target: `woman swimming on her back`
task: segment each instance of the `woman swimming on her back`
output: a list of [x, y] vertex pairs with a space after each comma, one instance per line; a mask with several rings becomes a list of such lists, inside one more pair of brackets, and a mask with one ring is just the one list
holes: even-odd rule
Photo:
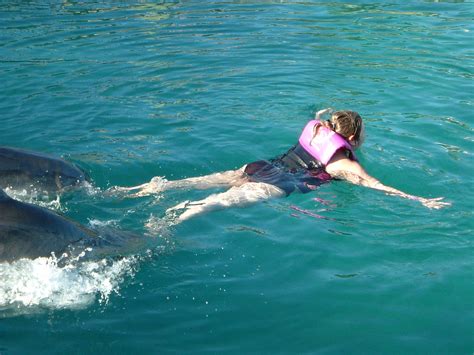
[[322, 121], [320, 117], [333, 110], [325, 109], [316, 113], [315, 118], [307, 123], [296, 145], [289, 149], [286, 153], [271, 160], [262, 160], [245, 165], [239, 169], [204, 176], [172, 181], [168, 181], [160, 177], [155, 177], [148, 183], [132, 187], [118, 187], [117, 190], [126, 191], [138, 191], [132, 196], [143, 196], [175, 188], [187, 188], [206, 189], [216, 187], [231, 187], [223, 193], [213, 194], [201, 200], [192, 202], [186, 201], [169, 210], [185, 210], [179, 217], [181, 221], [204, 212], [234, 206], [241, 206], [270, 198], [287, 196], [294, 191], [305, 193], [332, 179], [342, 179], [352, 183], [383, 191], [389, 194], [421, 202], [425, 207], [437, 209], [450, 205], [450, 203], [441, 201], [443, 197], [429, 199], [410, 195], [382, 183], [368, 174], [359, 163], [354, 151], [362, 145], [365, 135], [365, 129], [360, 115], [353, 111], [338, 111], [333, 113], [328, 121]]

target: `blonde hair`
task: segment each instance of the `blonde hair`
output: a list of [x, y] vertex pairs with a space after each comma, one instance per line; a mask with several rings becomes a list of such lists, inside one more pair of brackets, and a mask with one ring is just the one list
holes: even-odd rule
[[363, 142], [362, 129], [362, 118], [357, 112], [353, 111], [345, 110], [337, 111], [332, 114], [331, 118], [323, 123], [324, 126], [334, 131], [342, 136], [347, 139], [354, 134], [354, 141], [356, 142], [356, 146], [360, 146]]

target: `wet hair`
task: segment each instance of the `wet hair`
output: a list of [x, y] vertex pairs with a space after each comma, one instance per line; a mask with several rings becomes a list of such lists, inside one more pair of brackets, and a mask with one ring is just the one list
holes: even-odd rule
[[324, 126], [331, 129], [342, 136], [346, 139], [352, 135], [354, 135], [354, 144], [357, 148], [363, 143], [362, 128], [362, 118], [357, 112], [353, 111], [345, 110], [337, 111], [332, 114], [331, 118], [323, 123]]

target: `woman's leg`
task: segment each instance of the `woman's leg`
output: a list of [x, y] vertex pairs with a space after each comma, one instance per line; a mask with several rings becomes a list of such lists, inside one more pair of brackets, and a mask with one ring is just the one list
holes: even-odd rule
[[180, 180], [168, 181], [166, 184], [166, 189], [178, 189], [182, 188], [205, 189], [220, 187], [240, 186], [241, 185], [248, 181], [244, 173], [245, 166], [237, 170], [233, 170], [222, 172], [212, 174], [204, 176], [188, 178]]
[[286, 196], [286, 193], [281, 189], [273, 185], [262, 183], [248, 182], [234, 187], [223, 193], [213, 194], [202, 200], [189, 202], [189, 201], [184, 202], [172, 208], [168, 209], [168, 212], [184, 209], [184, 212], [179, 216], [178, 220], [183, 221], [201, 213], [237, 206], [241, 207], [274, 197], [281, 197]]
[[239, 186], [247, 182], [247, 180], [244, 172], [245, 166], [239, 169], [216, 173], [204, 176], [188, 178], [180, 180], [175, 180], [169, 181], [161, 177], [153, 177], [150, 182], [141, 185], [130, 187], [121, 187], [115, 188], [115, 190], [122, 191], [137, 191], [133, 196], [145, 196], [150, 194], [172, 189], [190, 188], [199, 189], [206, 189], [218, 187], [224, 187]]

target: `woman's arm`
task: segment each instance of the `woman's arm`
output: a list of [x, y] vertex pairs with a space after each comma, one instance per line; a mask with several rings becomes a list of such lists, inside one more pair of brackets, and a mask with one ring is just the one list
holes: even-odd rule
[[444, 197], [428, 199], [408, 194], [404, 192], [383, 184], [378, 180], [368, 174], [358, 162], [348, 159], [342, 151], [336, 153], [334, 157], [329, 162], [326, 167], [326, 171], [333, 177], [343, 179], [357, 185], [365, 186], [373, 189], [380, 190], [392, 195], [396, 195], [404, 198], [418, 201], [428, 208], [438, 209], [450, 205], [450, 203], [441, 201]]

